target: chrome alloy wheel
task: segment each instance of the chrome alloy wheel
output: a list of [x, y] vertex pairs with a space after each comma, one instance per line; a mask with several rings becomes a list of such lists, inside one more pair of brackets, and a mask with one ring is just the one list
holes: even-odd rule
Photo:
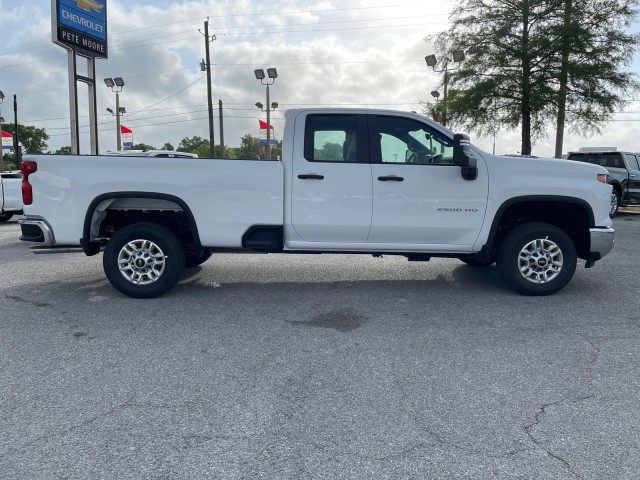
[[547, 239], [536, 239], [526, 244], [521, 250], [518, 257], [519, 269], [522, 276], [529, 281], [533, 283], [542, 284], [548, 283], [558, 276], [562, 269], [563, 265], [563, 255], [562, 251], [558, 245], [552, 241]]
[[122, 275], [130, 282], [137, 285], [147, 285], [155, 282], [160, 278], [165, 268], [165, 256], [160, 247], [151, 241], [143, 239], [138, 239], [131, 241], [123, 246], [118, 255], [118, 267]]

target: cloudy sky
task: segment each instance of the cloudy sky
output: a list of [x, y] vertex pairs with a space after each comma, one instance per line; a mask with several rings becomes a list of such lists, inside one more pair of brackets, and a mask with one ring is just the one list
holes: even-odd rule
[[[211, 47], [214, 104], [223, 100], [225, 144], [237, 147], [240, 137], [248, 132], [258, 137], [258, 118], [262, 117], [254, 103], [265, 102], [265, 88], [254, 78], [253, 69], [276, 67], [279, 75], [271, 91], [271, 100], [280, 103], [272, 119], [277, 139], [281, 139], [284, 109], [308, 106], [378, 107], [421, 112], [421, 102], [432, 100], [428, 93], [439, 86], [438, 75], [425, 66], [424, 56], [433, 52], [423, 37], [447, 29], [452, 0], [368, 0], [334, 1], [273, 0], [269, 2], [231, 1], [108, 0], [108, 24], [109, 59], [97, 60], [97, 100], [100, 151], [115, 150], [115, 119], [105, 108], [115, 108], [115, 95], [101, 82], [104, 77], [123, 77], [126, 83], [119, 102], [127, 111], [121, 122], [134, 131], [134, 142], [161, 146], [168, 141], [175, 146], [185, 137], [208, 136], [206, 79], [199, 65], [205, 53], [204, 22], [209, 19], [210, 33], [217, 36]], [[70, 144], [67, 51], [51, 42], [51, 0], [0, 0], [0, 89], [7, 96], [1, 106], [3, 118], [13, 121], [13, 94], [18, 96], [19, 122], [47, 129], [51, 151]], [[584, 146], [613, 146], [627, 150], [640, 150], [640, 102], [634, 102], [603, 129], [603, 135], [586, 138], [569, 135], [565, 137], [565, 151]], [[81, 153], [89, 152], [87, 88], [80, 84]], [[514, 153], [520, 150], [519, 132], [501, 132], [496, 138], [496, 153]], [[534, 146], [535, 155], [553, 155], [554, 135], [550, 126], [548, 138], [539, 140]], [[473, 143], [491, 152], [494, 138], [472, 137]], [[220, 139], [216, 112], [216, 144]], [[640, 68], [637, 57], [632, 68]], [[87, 67], [80, 63], [79, 74]]]

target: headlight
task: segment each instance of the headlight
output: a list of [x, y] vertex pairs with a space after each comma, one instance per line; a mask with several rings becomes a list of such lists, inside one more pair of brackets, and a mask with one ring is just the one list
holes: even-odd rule
[[602, 183], [608, 183], [609, 174], [597, 174], [597, 180]]

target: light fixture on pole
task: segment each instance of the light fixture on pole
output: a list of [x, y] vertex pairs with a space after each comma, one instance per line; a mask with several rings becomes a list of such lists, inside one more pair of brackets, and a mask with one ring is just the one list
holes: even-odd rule
[[[436, 73], [444, 73], [443, 86], [443, 110], [442, 125], [446, 127], [447, 119], [447, 109], [448, 81], [448, 72], [459, 68], [465, 59], [465, 54], [463, 50], [456, 50], [451, 53], [451, 58], [445, 57], [444, 60], [444, 68], [440, 70], [436, 70], [437, 60], [436, 55], [433, 54], [425, 56], [425, 61], [428, 67], [432, 68]], [[449, 66], [451, 62], [456, 63], [456, 67], [450, 68]], [[433, 95], [436, 90], [430, 93]]]
[[[271, 160], [271, 140], [270, 135], [271, 131], [270, 116], [270, 111], [278, 107], [277, 101], [270, 104], [269, 90], [269, 86], [273, 84], [278, 75], [276, 68], [267, 68], [267, 73], [266, 77], [264, 69], [258, 69], [254, 70], [255, 78], [261, 82], [261, 84], [266, 86], [266, 101], [267, 123], [267, 159]], [[258, 101], [256, 105], [261, 111], [265, 107]], [[265, 80], [267, 75], [269, 80]]]
[[438, 101], [439, 102], [440, 93], [438, 90], [434, 90], [430, 92], [430, 93], [433, 98], [435, 98], [435, 108], [432, 112], [433, 117], [434, 121], [441, 123], [442, 121], [442, 117], [440, 116], [439, 105]]
[[123, 113], [125, 113], [125, 109], [120, 107], [119, 102], [119, 94], [122, 90], [125, 84], [124, 80], [120, 77], [113, 78], [105, 78], [104, 81], [107, 87], [111, 88], [112, 92], [116, 93], [116, 107], [115, 114], [111, 109], [107, 109], [109, 112], [116, 116], [116, 127], [117, 149], [118, 151], [122, 150], [121, 141], [121, 131], [120, 118]]

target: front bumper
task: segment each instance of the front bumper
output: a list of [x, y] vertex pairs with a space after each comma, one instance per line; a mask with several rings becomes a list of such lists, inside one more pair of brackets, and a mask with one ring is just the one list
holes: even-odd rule
[[23, 216], [18, 219], [18, 223], [21, 227], [21, 233], [20, 240], [24, 241], [40, 243], [47, 245], [53, 245], [55, 242], [53, 231], [49, 225], [44, 219], [37, 217]]
[[611, 251], [614, 245], [614, 236], [615, 232], [613, 228], [609, 227], [597, 227], [593, 228], [590, 228], [590, 253], [586, 267], [592, 266], [594, 262], [601, 259]]

